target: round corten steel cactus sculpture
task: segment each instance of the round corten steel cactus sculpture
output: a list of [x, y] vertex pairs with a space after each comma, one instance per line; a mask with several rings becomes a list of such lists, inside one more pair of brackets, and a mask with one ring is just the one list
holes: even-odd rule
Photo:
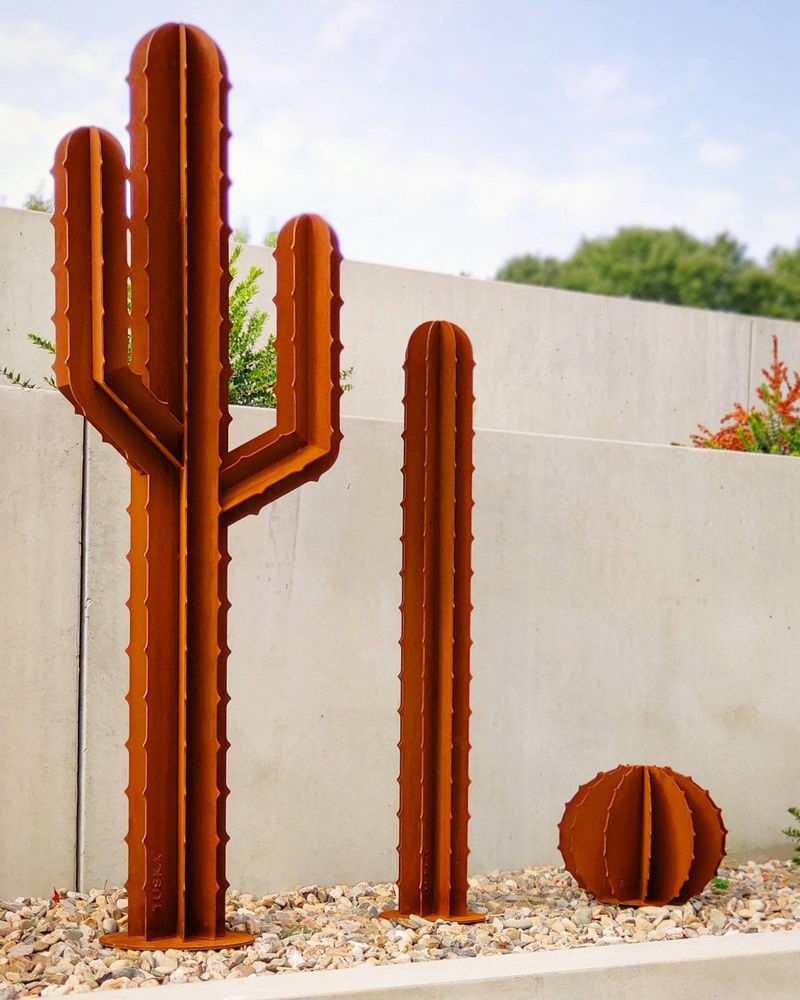
[[707, 792], [688, 777], [666, 767], [642, 765], [622, 765], [609, 772], [602, 772], [580, 788], [566, 807], [561, 823], [559, 846], [566, 866], [581, 887], [601, 901], [631, 905], [683, 903], [702, 890], [715, 874], [724, 855], [726, 831], [720, 811]]

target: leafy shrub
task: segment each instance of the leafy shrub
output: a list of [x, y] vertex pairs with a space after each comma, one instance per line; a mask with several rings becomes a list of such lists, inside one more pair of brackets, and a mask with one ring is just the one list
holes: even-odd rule
[[703, 425], [697, 425], [702, 433], [692, 435], [691, 439], [696, 447], [800, 456], [800, 373], [795, 371], [790, 381], [787, 365], [778, 359], [778, 336], [773, 336], [773, 360], [769, 369], [761, 369], [767, 381], [758, 388], [757, 393], [764, 408], [753, 407], [748, 411], [739, 403], [735, 404], [733, 411], [722, 418], [720, 429], [714, 433]]
[[34, 388], [35, 384], [32, 380], [21, 375], [21, 373], [13, 371], [5, 366], [0, 366], [0, 374], [13, 384], [15, 384], [23, 388]]
[[[231, 325], [230, 340], [230, 353], [231, 375], [229, 385], [229, 401], [234, 404], [269, 407], [276, 406], [275, 387], [277, 376], [277, 362], [274, 333], [270, 335], [265, 346], [258, 348], [257, 343], [263, 332], [263, 328], [268, 315], [265, 311], [252, 307], [252, 300], [258, 290], [258, 279], [263, 275], [263, 269], [252, 266], [245, 278], [234, 284], [230, 294], [229, 307]], [[242, 250], [243, 242], [237, 241], [231, 255], [230, 268], [232, 282], [238, 273], [237, 262]]]
[[[233, 404], [266, 407], [276, 407], [275, 387], [277, 374], [277, 360], [274, 333], [269, 336], [264, 346], [258, 346], [268, 314], [252, 305], [252, 301], [258, 291], [258, 281], [264, 270], [253, 265], [245, 278], [233, 284], [229, 297], [231, 375], [229, 385], [229, 402]], [[13, 383], [25, 388], [35, 387], [33, 381], [5, 367], [0, 367], [0, 374]], [[237, 262], [242, 252], [243, 240], [237, 238], [229, 261], [232, 283], [237, 274]], [[30, 332], [28, 338], [42, 349], [55, 355], [55, 347], [52, 342]], [[352, 367], [340, 372], [343, 391], [352, 389]], [[50, 377], [45, 382], [54, 385]]]
[[36, 192], [28, 195], [23, 204], [23, 208], [30, 211], [37, 211], [49, 214], [53, 214], [54, 206], [53, 196], [46, 196], [43, 191], [43, 185]]
[[[781, 832], [795, 841], [794, 846], [794, 856], [792, 860], [794, 864], [800, 865], [800, 828], [793, 826], [789, 826]], [[796, 807], [789, 807], [788, 811], [794, 818], [800, 822], [800, 808]]]

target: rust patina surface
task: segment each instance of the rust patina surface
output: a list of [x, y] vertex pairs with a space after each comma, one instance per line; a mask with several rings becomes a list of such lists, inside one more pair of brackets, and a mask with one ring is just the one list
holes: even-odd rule
[[406, 359], [402, 565], [401, 709], [398, 909], [385, 916], [417, 915], [466, 922], [484, 920], [484, 914], [469, 912], [467, 905], [469, 715], [472, 509], [473, 361], [471, 342], [463, 330], [446, 321], [421, 324], [410, 337]]
[[232, 947], [253, 939], [225, 928], [226, 705], [228, 525], [309, 480], [317, 479], [335, 461], [339, 446], [339, 252], [335, 235], [319, 217], [300, 216], [284, 226], [277, 244], [277, 426], [233, 450], [228, 450], [229, 228], [227, 210], [227, 78], [224, 58], [215, 43], [197, 27], [166, 23], [137, 44], [131, 61], [131, 169], [116, 138], [99, 128], [79, 128], [62, 139], [55, 157], [56, 382], [75, 407], [123, 456], [131, 468], [130, 672], [128, 929], [103, 941], [124, 948], [166, 947], [195, 948]]
[[567, 805], [561, 822], [559, 847], [566, 867], [584, 889], [602, 901], [631, 905], [661, 905], [672, 902], [682, 904], [701, 891], [715, 874], [724, 855], [726, 832], [720, 811], [706, 791], [690, 778], [664, 766], [622, 765], [609, 772], [602, 772], [580, 788]]

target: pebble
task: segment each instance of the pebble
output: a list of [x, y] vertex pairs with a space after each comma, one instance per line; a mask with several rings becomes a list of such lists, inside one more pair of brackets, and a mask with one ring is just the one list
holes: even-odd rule
[[469, 877], [469, 907], [487, 913], [486, 922], [466, 925], [414, 915], [394, 922], [382, 918], [380, 913], [396, 904], [396, 886], [389, 884], [323, 887], [314, 885], [263, 897], [231, 891], [225, 904], [228, 925], [248, 928], [257, 935], [253, 944], [243, 950], [218, 952], [185, 952], [174, 950], [119, 951], [99, 945], [99, 935], [126, 929], [127, 899], [123, 889], [84, 893], [59, 891], [60, 901], [32, 898], [0, 901], [0, 1000], [132, 987], [149, 988], [160, 984], [218, 980], [305, 970], [346, 968], [362, 964], [396, 964], [518, 952], [738, 933], [778, 933], [800, 927], [800, 867], [773, 860], [764, 864], [724, 865], [720, 873], [728, 882], [727, 890], [709, 888], [684, 905], [625, 907], [601, 903], [581, 890], [562, 868], [541, 867]]

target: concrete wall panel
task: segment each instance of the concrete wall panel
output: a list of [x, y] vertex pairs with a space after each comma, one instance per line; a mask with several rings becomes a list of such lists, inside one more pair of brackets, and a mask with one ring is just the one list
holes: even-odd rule
[[[670, 764], [708, 787], [725, 814], [733, 854], [787, 856], [788, 844], [780, 835], [786, 807], [797, 798], [793, 711], [800, 689], [795, 662], [793, 575], [800, 559], [800, 533], [792, 500], [800, 487], [800, 465], [776, 458], [509, 433], [479, 432], [476, 440], [472, 727], [471, 866], [474, 871], [558, 861], [556, 823], [579, 783], [621, 762]], [[231, 599], [229, 877], [247, 891], [278, 890], [292, 885], [392, 878], [396, 874], [399, 665], [401, 425], [347, 418], [341, 460], [323, 477], [232, 529]], [[114, 606], [90, 605], [104, 620], [116, 613], [114, 629], [89, 631], [87, 755], [97, 762], [88, 785], [85, 841], [87, 882], [124, 878], [125, 709], [126, 571], [125, 476], [100, 504], [92, 487], [90, 562], [104, 567], [89, 577]], [[237, 438], [258, 431], [267, 417], [253, 410], [236, 413]], [[123, 525], [109, 534], [109, 518]], [[90, 474], [100, 467], [93, 450]]]
[[[791, 370], [800, 369], [800, 324], [724, 313], [414, 271], [345, 260], [342, 271], [344, 366], [354, 365], [353, 390], [343, 397], [343, 413], [360, 416], [402, 420], [403, 377], [401, 367], [408, 338], [415, 327], [428, 319], [447, 318], [465, 327], [475, 346], [476, 425], [489, 428], [660, 444], [688, 441], [701, 422], [714, 430], [736, 402], [754, 402], [762, 368], [770, 363], [772, 334], [779, 335], [782, 356]], [[270, 313], [266, 329], [274, 331], [274, 262], [265, 247], [247, 246], [241, 256], [242, 273], [252, 264], [265, 270], [256, 304]]]
[[[343, 397], [344, 414], [385, 419], [402, 419], [402, 363], [408, 338], [414, 327], [429, 319], [447, 318], [465, 327], [475, 346], [476, 425], [489, 428], [652, 443], [688, 442], [700, 422], [714, 429], [735, 402], [751, 400], [770, 357], [772, 332], [779, 334], [782, 354], [792, 369], [800, 369], [800, 324], [541, 288], [493, 282], [345, 261], [342, 272], [344, 367], [354, 365], [354, 389]], [[26, 340], [28, 330], [52, 337], [52, 230], [47, 215], [0, 207], [0, 362], [38, 378], [49, 373], [51, 358]], [[268, 248], [248, 245], [239, 260], [239, 278], [253, 265], [265, 269], [255, 304], [268, 312], [267, 333], [275, 329], [275, 265]], [[340, 234], [346, 254], [346, 234]]]
[[44, 376], [51, 376], [52, 355], [34, 345], [26, 336], [30, 331], [50, 340], [54, 338], [52, 318], [55, 302], [53, 277], [50, 269], [53, 263], [54, 239], [49, 215], [20, 209], [0, 208], [0, 367], [7, 367], [41, 384]]
[[[666, 763], [692, 774], [723, 806], [736, 854], [787, 854], [785, 807], [798, 801], [790, 707], [797, 703], [793, 596], [800, 538], [794, 512], [800, 465], [771, 458], [636, 444], [687, 439], [699, 420], [715, 428], [723, 414], [755, 392], [777, 331], [789, 368], [800, 368], [800, 325], [345, 262], [343, 273], [345, 365], [355, 364], [355, 390], [344, 397], [345, 424], [341, 460], [320, 480], [233, 527], [231, 538], [230, 877], [248, 890], [394, 876], [396, 843], [399, 569], [402, 359], [410, 330], [427, 318], [446, 317], [464, 325], [476, 346], [477, 425], [476, 459], [472, 868], [476, 870], [555, 860], [556, 823], [579, 782], [622, 761]], [[42, 891], [57, 880], [69, 885], [76, 847], [83, 885], [123, 881], [125, 870], [127, 686], [128, 469], [92, 431], [87, 456], [85, 608], [80, 610], [81, 423], [55, 393], [0, 392], [4, 446], [0, 506], [8, 588], [0, 603], [6, 648], [3, 695], [5, 738], [0, 777], [0, 893]], [[0, 362], [34, 375], [46, 375], [51, 359], [24, 340], [28, 328], [47, 335], [52, 307], [51, 226], [43, 215], [0, 208]], [[82, 620], [85, 636], [81, 812], [76, 845], [77, 651]], [[240, 264], [266, 267], [259, 302], [273, 314], [274, 265], [265, 249], [249, 247]], [[274, 418], [268, 411], [242, 410], [233, 419], [233, 443], [258, 432]]]
[[620, 763], [667, 763], [710, 789], [730, 828], [729, 850], [739, 856], [786, 856], [785, 809], [800, 793], [790, 747], [796, 744], [793, 710], [800, 683], [792, 664], [797, 649], [796, 594], [791, 582], [800, 558], [800, 524], [793, 499], [800, 487], [800, 464], [772, 457], [583, 441], [538, 435], [477, 435], [474, 579], [472, 859], [475, 871], [558, 859], [556, 823], [579, 784]]
[[85, 763], [81, 794], [82, 804], [79, 851], [80, 880], [83, 888], [102, 886], [107, 878], [119, 885], [126, 879], [126, 847], [122, 840], [127, 831], [127, 800], [124, 794], [127, 778], [128, 706], [124, 699], [128, 689], [128, 661], [126, 651], [129, 635], [127, 600], [129, 595], [129, 518], [126, 510], [130, 494], [130, 470], [123, 459], [92, 427], [88, 429], [86, 509], [88, 550], [86, 565], [86, 636], [84, 656], [84, 721], [83, 750]]
[[[310, 484], [231, 528], [229, 660], [229, 787], [229, 872], [234, 883], [284, 886], [331, 872], [331, 859], [340, 878], [362, 879], [365, 862], [376, 876], [394, 863], [397, 736], [381, 737], [396, 725], [400, 509], [402, 445], [396, 424], [351, 420], [337, 464], [316, 484]], [[86, 772], [82, 850], [83, 885], [125, 880], [127, 801], [123, 795], [127, 777], [127, 704], [127, 619], [128, 472], [118, 455], [91, 432], [89, 456], [89, 601], [86, 658]], [[273, 421], [271, 412], [235, 407], [232, 444], [251, 437]], [[379, 788], [381, 807], [370, 796]]]
[[391, 875], [396, 863], [397, 757], [399, 688], [400, 512], [402, 445], [396, 424], [348, 419], [339, 460], [323, 478], [235, 525], [232, 533], [230, 719], [230, 877], [235, 885], [284, 886], [304, 883], [352, 882]]
[[51, 893], [53, 885], [75, 887], [76, 814], [81, 537], [82, 423], [55, 393], [0, 387], [0, 552], [2, 556], [2, 593], [0, 597], [0, 635], [3, 641], [0, 674], [0, 897]]

